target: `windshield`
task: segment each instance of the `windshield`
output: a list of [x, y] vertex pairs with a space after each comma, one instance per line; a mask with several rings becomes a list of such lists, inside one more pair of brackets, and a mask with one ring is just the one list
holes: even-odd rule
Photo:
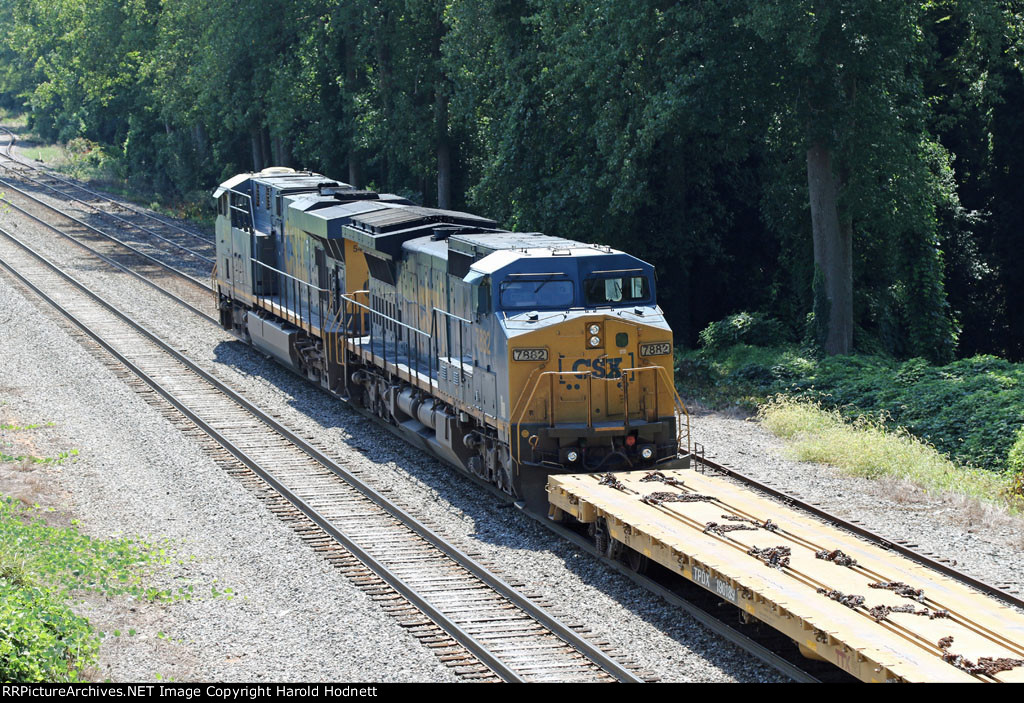
[[616, 277], [589, 278], [584, 281], [584, 292], [587, 305], [609, 305], [634, 303], [648, 300], [650, 296], [650, 286], [646, 276], [620, 276]]
[[501, 307], [505, 309], [519, 309], [560, 308], [571, 307], [574, 302], [574, 289], [572, 280], [562, 280], [546, 279], [542, 280], [526, 280], [506, 281], [502, 283], [500, 295]]

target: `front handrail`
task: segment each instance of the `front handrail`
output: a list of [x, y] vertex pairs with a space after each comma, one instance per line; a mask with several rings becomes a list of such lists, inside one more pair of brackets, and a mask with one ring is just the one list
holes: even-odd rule
[[[516, 448], [516, 463], [522, 463], [521, 456], [521, 445], [520, 436], [522, 421], [533, 400], [541, 380], [545, 376], [551, 376], [553, 381], [553, 376], [570, 375], [585, 375], [589, 377], [588, 386], [588, 428], [592, 427], [592, 370], [580, 370], [578, 371], [546, 371], [539, 374], [536, 379], [526, 402], [517, 404], [522, 406], [517, 420], [515, 424], [516, 430], [511, 444]], [[553, 426], [553, 399], [554, 395], [553, 390], [549, 394], [549, 411], [548, 415], [549, 426]], [[525, 397], [525, 391], [519, 398]]]
[[[690, 418], [689, 413], [666, 369], [662, 366], [650, 366], [641, 368], [650, 369], [657, 369], [657, 373], [662, 379], [666, 386], [670, 389], [673, 402], [676, 408], [683, 413], [679, 418], [681, 421], [685, 417], [687, 455], [692, 453], [690, 426]], [[682, 441], [682, 423], [677, 421], [677, 444], [681, 445]], [[626, 369], [627, 372], [632, 369]]]
[[[691, 454], [690, 420], [688, 410], [668, 376], [664, 367], [654, 365], [622, 369], [621, 377], [598, 379], [607, 383], [621, 381], [623, 389], [623, 425], [628, 428], [630, 419], [628, 374], [653, 371], [657, 377], [655, 381], [655, 414], [660, 406], [658, 400], [658, 389], [662, 382], [670, 389], [677, 419], [676, 428], [677, 453], [683, 444], [685, 427], [685, 442], [687, 455]], [[588, 407], [587, 428], [593, 428], [593, 376], [591, 370], [563, 371], [545, 371], [537, 375], [539, 368], [534, 370], [527, 382], [536, 375], [529, 395], [522, 393], [510, 418], [515, 417], [515, 431], [513, 444], [516, 449], [516, 461], [521, 463], [521, 443], [520, 438], [521, 426], [527, 411], [532, 404], [543, 377], [548, 375], [552, 381], [548, 396], [548, 423], [551, 428], [555, 426], [555, 406], [554, 377], [563, 375], [588, 376], [587, 401]]]

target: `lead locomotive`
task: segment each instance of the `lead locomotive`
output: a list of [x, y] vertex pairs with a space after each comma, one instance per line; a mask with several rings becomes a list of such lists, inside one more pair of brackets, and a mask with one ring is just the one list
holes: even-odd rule
[[215, 191], [217, 260], [213, 280], [223, 327], [336, 395], [396, 426], [416, 445], [540, 509], [545, 504], [547, 475], [684, 465], [689, 454], [689, 423], [672, 381], [672, 335], [657, 304], [653, 266], [614, 249], [535, 233], [515, 233], [496, 228], [496, 222], [466, 213], [420, 207], [398, 196], [361, 190], [314, 173], [276, 168], [230, 178]]

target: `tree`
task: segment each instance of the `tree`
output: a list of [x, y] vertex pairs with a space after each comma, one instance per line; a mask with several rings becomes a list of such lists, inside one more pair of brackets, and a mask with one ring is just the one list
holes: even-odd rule
[[815, 267], [821, 270], [830, 313], [825, 350], [831, 354], [849, 353], [853, 349], [855, 230], [859, 225], [865, 235], [889, 240], [888, 249], [918, 274], [892, 295], [924, 338], [910, 345], [934, 359], [950, 358], [954, 336], [942, 285], [942, 261], [936, 245], [933, 204], [929, 202], [929, 182], [920, 73], [925, 60], [920, 29], [920, 5], [856, 0], [779, 0], [753, 5], [740, 20], [760, 42], [756, 47], [763, 82], [773, 90], [764, 100], [782, 125], [781, 138], [805, 155]]

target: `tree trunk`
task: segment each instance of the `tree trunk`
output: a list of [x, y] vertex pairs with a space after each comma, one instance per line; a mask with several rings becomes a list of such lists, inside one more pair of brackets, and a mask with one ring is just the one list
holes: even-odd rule
[[280, 141], [280, 165], [289, 168], [294, 168], [294, 159], [287, 139], [282, 138]]
[[437, 206], [441, 209], [451, 209], [451, 148], [449, 134], [449, 99], [447, 93], [447, 80], [444, 74], [441, 51], [441, 46], [446, 30], [444, 19], [444, 2], [436, 2], [435, 7], [436, 11], [433, 49], [432, 54], [438, 73], [434, 86], [435, 108], [435, 136], [437, 160]]
[[362, 166], [362, 156], [360, 150], [356, 147], [357, 133], [354, 96], [359, 90], [362, 82], [355, 53], [355, 41], [354, 37], [360, 29], [356, 27], [351, 27], [349, 33], [344, 42], [345, 80], [344, 90], [345, 98], [345, 115], [350, 123], [350, 130], [348, 158], [348, 183], [356, 188], [362, 188], [364, 181]]
[[282, 165], [281, 150], [281, 140], [276, 136], [272, 136], [270, 140], [272, 159], [272, 165], [278, 166]]
[[363, 178], [360, 153], [358, 150], [354, 149], [349, 152], [348, 161], [348, 176], [349, 184], [356, 188], [361, 188], [363, 184]]
[[437, 206], [441, 209], [451, 209], [451, 163], [450, 142], [448, 136], [448, 118], [447, 97], [439, 90], [436, 95], [437, 155]]
[[202, 122], [197, 122], [193, 127], [193, 137], [197, 153], [201, 158], [205, 159], [208, 153], [208, 137], [204, 126]]
[[262, 171], [264, 162], [263, 157], [262, 141], [259, 130], [254, 129], [250, 131], [250, 136], [253, 164], [253, 170], [256, 172]]
[[825, 294], [829, 302], [828, 334], [825, 343], [825, 352], [831, 355], [850, 353], [852, 349], [853, 329], [852, 256], [852, 220], [848, 213], [840, 213], [837, 199], [843, 183], [833, 171], [831, 150], [819, 139], [813, 143], [807, 153], [807, 168], [812, 227], [814, 263], [823, 273], [825, 281]]

